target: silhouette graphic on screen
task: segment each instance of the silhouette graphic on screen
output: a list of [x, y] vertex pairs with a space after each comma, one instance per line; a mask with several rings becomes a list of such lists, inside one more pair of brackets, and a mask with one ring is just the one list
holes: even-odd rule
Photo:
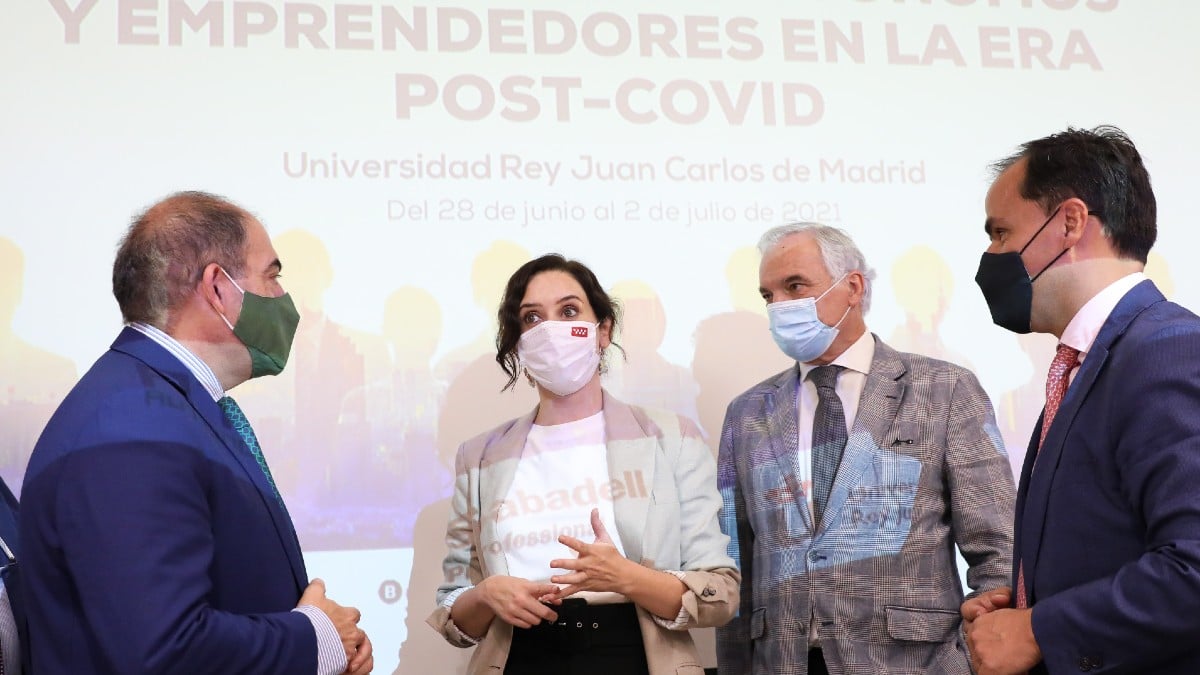
[[14, 242], [0, 236], [0, 430], [0, 475], [9, 486], [19, 491], [24, 471], [34, 444], [52, 413], [77, 380], [76, 366], [68, 359], [35, 346], [16, 335], [13, 329], [13, 319], [22, 297], [24, 277], [24, 255]]
[[997, 400], [997, 422], [1015, 477], [1019, 477], [1025, 454], [1035, 425], [1045, 403], [1046, 378], [1050, 363], [1055, 353], [1057, 341], [1052, 335], [1037, 333], [1016, 335], [1020, 348], [1029, 360], [1031, 372], [1028, 380], [1016, 388], [1003, 393]]
[[953, 274], [941, 255], [928, 246], [916, 246], [903, 253], [893, 264], [891, 272], [894, 297], [904, 312], [905, 321], [895, 328], [887, 341], [894, 349], [922, 354], [974, 370], [966, 356], [949, 348], [941, 335], [941, 327], [949, 308], [954, 286]]
[[766, 316], [765, 304], [758, 289], [759, 271], [761, 255], [755, 246], [737, 248], [730, 256], [724, 270], [729, 290], [732, 309], [736, 311], [743, 311]]
[[1175, 284], [1167, 262], [1163, 256], [1155, 251], [1151, 251], [1148, 256], [1144, 272], [1155, 284], [1162, 294], [1169, 300], [1175, 297]]
[[795, 364], [775, 344], [770, 334], [768, 320], [762, 315], [746, 311], [735, 311], [713, 315], [701, 321], [694, 333], [695, 348], [692, 365], [692, 373], [698, 385], [696, 404], [700, 422], [714, 455], [717, 451], [726, 408], [735, 397], [767, 377], [772, 376]]
[[379, 544], [408, 547], [413, 545], [413, 528], [417, 515], [423, 507], [452, 494], [452, 466], [447, 467], [439, 458], [436, 437], [443, 388], [434, 376], [431, 361], [442, 335], [442, 308], [429, 292], [413, 286], [404, 286], [391, 293], [384, 304], [383, 329], [388, 359], [388, 367], [368, 371], [368, 382], [365, 387], [347, 394], [348, 408], [362, 406], [366, 411], [370, 450], [368, 471], [359, 478], [359, 489], [351, 501], [361, 502], [363, 520], [383, 519]]
[[528, 250], [508, 240], [496, 240], [475, 257], [471, 270], [471, 283], [474, 303], [488, 318], [487, 326], [469, 341], [450, 350], [437, 364], [436, 373], [443, 382], [451, 382], [463, 368], [482, 355], [494, 357], [497, 326], [495, 316], [507, 280], [513, 271], [532, 258]]
[[610, 350], [604, 382], [606, 388], [615, 396], [626, 403], [672, 411], [697, 421], [696, 400], [697, 386], [688, 368], [671, 363], [659, 353], [667, 327], [667, 317], [660, 298], [651, 286], [641, 281], [629, 280], [615, 284], [609, 291], [620, 303], [623, 319], [621, 334], [616, 336], [616, 340], [625, 351], [625, 358], [616, 350]]
[[350, 330], [327, 315], [324, 296], [333, 284], [334, 270], [326, 245], [311, 232], [290, 229], [272, 239], [283, 265], [282, 285], [292, 295], [301, 317], [287, 368], [278, 377], [253, 380], [242, 387], [239, 398], [265, 447], [287, 448], [287, 452], [277, 452], [269, 459], [278, 484], [285, 497], [305, 551], [391, 546], [390, 525], [382, 517], [367, 521], [357, 517], [370, 496], [361, 489], [361, 480], [373, 467], [365, 398], [361, 395], [367, 371], [377, 372], [386, 366], [386, 351], [382, 338]]

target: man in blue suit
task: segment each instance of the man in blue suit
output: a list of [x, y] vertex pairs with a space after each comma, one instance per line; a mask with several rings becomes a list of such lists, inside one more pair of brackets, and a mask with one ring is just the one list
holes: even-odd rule
[[996, 323], [1018, 333], [1049, 332], [1061, 341], [1047, 379], [1047, 404], [1028, 446], [1018, 490], [1013, 561], [1013, 590], [973, 598], [962, 605], [975, 665], [981, 675], [1013, 673], [1144, 673], [1192, 675], [1200, 668], [1200, 488], [1200, 317], [1166, 300], [1142, 270], [1156, 235], [1156, 204], [1147, 171], [1134, 144], [1118, 128], [1102, 127], [1092, 130], [1072, 129], [1024, 144], [1018, 153], [996, 165], [999, 173], [986, 198], [986, 230], [991, 242], [981, 261], [977, 279]]
[[39, 674], [230, 673], [329, 675], [369, 672], [373, 664], [369, 640], [357, 626], [359, 612], [327, 599], [321, 580], [309, 581], [293, 526], [250, 425], [227, 391], [254, 376], [278, 373], [286, 362], [298, 315], [279, 282], [281, 266], [264, 227], [245, 210], [207, 193], [180, 193], [157, 203], [134, 221], [120, 247], [113, 268], [113, 290], [127, 325], [110, 348], [81, 379], [50, 420], [33, 453], [25, 476], [21, 517], [24, 593], [27, 600], [32, 668]]

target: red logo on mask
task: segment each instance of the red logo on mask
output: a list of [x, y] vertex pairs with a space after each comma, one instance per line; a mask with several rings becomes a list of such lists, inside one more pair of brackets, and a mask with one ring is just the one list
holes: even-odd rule
[[588, 337], [588, 327], [571, 327], [571, 337], [581, 337], [585, 338]]

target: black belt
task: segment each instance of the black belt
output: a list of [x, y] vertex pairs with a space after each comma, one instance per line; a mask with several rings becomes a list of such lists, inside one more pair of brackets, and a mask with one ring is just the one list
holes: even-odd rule
[[643, 644], [635, 606], [631, 603], [599, 605], [588, 605], [584, 599], [567, 598], [558, 606], [551, 606], [558, 616], [554, 622], [545, 621], [528, 629], [513, 628], [513, 650], [536, 646], [543, 648], [577, 649], [591, 647], [639, 646]]

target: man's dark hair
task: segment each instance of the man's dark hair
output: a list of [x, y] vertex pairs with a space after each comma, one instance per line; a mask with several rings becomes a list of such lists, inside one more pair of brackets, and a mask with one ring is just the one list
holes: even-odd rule
[[994, 164], [997, 175], [1022, 160], [1026, 161], [1026, 173], [1019, 191], [1023, 198], [1037, 202], [1047, 215], [1065, 200], [1075, 196], [1085, 202], [1090, 212], [1098, 217], [1118, 254], [1144, 263], [1156, 239], [1156, 203], [1148, 173], [1134, 144], [1124, 132], [1114, 126], [1100, 126], [1090, 130], [1069, 128], [1065, 131], [1024, 143], [1016, 153]]

